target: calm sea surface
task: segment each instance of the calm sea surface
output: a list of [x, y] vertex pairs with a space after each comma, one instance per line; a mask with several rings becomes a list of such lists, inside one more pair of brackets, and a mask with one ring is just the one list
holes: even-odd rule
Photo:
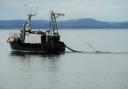
[[[12, 54], [8, 43], [6, 43], [6, 40], [8, 36], [9, 32], [17, 32], [17, 30], [0, 30], [0, 89], [128, 89], [128, 30], [117, 29], [111, 30], [104, 30], [100, 29], [102, 30], [63, 30], [59, 31], [61, 35], [61, 40], [62, 40], [70, 47], [76, 50], [83, 51], [83, 53], [76, 53], [70, 52], [67, 48], [66, 53], [59, 55], [44, 55], [38, 54], [40, 55], [34, 54]], [[97, 50], [106, 52], [106, 51], [110, 53], [95, 53], [95, 50], [88, 46], [88, 43], [93, 46]], [[36, 37], [31, 40], [36, 41]]]

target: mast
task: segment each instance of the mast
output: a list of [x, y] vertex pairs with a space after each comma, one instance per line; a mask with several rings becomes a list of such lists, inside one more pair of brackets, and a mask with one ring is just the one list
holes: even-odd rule
[[36, 13], [32, 14], [30, 14], [32, 13], [28, 14], [28, 18], [23, 26], [23, 29], [21, 31], [21, 42], [25, 43], [24, 42], [25, 40], [25, 36], [26, 32], [31, 32], [31, 17], [36, 15]]
[[56, 35], [58, 35], [58, 27], [56, 19], [60, 16], [64, 16], [64, 14], [60, 13], [56, 13], [53, 11], [51, 11], [51, 15], [50, 26], [50, 30], [54, 31], [53, 32], [54, 37]]

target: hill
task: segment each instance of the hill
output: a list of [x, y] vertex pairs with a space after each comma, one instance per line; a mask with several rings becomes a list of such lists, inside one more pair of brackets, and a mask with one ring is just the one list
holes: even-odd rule
[[[81, 19], [67, 20], [63, 21], [59, 21], [58, 24], [59, 28], [64, 29], [109, 29], [111, 28], [116, 29], [114, 28], [119, 29], [128, 29], [128, 22], [110, 22], [100, 21], [93, 19], [87, 18], [83, 18]], [[0, 29], [11, 29], [22, 28], [25, 21], [26, 20], [0, 20]], [[44, 29], [49, 28], [49, 21], [43, 20], [32, 20], [32, 28], [35, 29]]]

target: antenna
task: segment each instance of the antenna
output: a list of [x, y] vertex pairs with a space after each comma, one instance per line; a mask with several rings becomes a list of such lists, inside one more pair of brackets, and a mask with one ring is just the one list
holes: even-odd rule
[[37, 7], [34, 13], [32, 15], [32, 7], [29, 14], [26, 15], [31, 16], [29, 15], [34, 16], [37, 14]]

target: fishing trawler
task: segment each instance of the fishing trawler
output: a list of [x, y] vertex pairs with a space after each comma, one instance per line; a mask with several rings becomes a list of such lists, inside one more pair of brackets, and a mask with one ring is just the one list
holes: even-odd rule
[[[17, 34], [14, 33], [13, 35], [9, 36], [7, 41], [10, 45], [10, 46], [13, 51], [28, 52], [39, 52], [54, 53], [58, 53], [65, 52], [65, 46], [64, 42], [60, 41], [60, 36], [58, 32], [58, 28], [56, 19], [60, 16], [64, 16], [65, 15], [60, 13], [56, 13], [52, 11], [51, 10], [50, 23], [50, 29], [45, 31], [32, 31], [31, 28], [31, 17], [36, 15], [36, 13], [34, 14], [28, 14], [28, 18], [23, 26], [23, 29], [19, 31], [21, 32]], [[41, 35], [40, 36], [40, 43], [27, 43], [25, 42], [26, 34], [26, 33], [33, 34]]]

